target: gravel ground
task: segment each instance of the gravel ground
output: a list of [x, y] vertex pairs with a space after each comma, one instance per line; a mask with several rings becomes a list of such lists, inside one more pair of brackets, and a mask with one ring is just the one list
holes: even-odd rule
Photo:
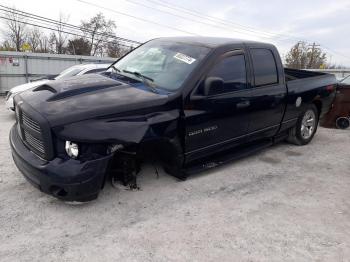
[[311, 145], [299, 147], [283, 143], [246, 158], [192, 177], [182, 183], [160, 171], [159, 179], [151, 166], [145, 166], [139, 179], [141, 191], [119, 190], [107, 185], [97, 200], [81, 205], [70, 205], [43, 194], [26, 182], [13, 163], [8, 142], [8, 133], [14, 121], [14, 115], [5, 110], [2, 97], [0, 104], [0, 261], [15, 261], [350, 261], [350, 132], [320, 128]]

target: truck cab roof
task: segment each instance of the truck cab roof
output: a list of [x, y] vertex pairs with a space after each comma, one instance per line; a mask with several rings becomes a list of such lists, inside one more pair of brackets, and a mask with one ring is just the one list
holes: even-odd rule
[[208, 47], [209, 48], [218, 48], [218, 47], [230, 45], [235, 44], [252, 44], [267, 45], [272, 46], [271, 44], [255, 41], [246, 40], [231, 38], [216, 37], [196, 36], [184, 36], [182, 37], [168, 37], [156, 38], [156, 40], [168, 41], [171, 42], [177, 42], [190, 44]]

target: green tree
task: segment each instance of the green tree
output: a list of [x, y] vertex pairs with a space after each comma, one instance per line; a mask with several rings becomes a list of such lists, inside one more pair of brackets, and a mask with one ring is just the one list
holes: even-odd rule
[[79, 38], [75, 38], [71, 40], [68, 40], [67, 51], [69, 54], [76, 55], [90, 55], [90, 42], [85, 39], [81, 37]]
[[321, 66], [326, 64], [327, 58], [326, 54], [319, 46], [314, 43], [313, 44], [309, 44], [303, 41], [301, 41], [294, 45], [287, 54], [285, 59], [287, 67], [297, 69], [319, 69]]

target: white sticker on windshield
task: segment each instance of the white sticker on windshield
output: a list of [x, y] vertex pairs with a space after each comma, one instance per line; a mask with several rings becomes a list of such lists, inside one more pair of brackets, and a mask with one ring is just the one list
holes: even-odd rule
[[174, 56], [174, 58], [178, 59], [179, 60], [188, 64], [191, 64], [197, 60], [193, 58], [184, 54], [180, 53], [176, 53]]

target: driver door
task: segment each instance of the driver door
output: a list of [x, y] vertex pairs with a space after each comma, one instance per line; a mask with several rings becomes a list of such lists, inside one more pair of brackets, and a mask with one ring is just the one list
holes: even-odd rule
[[[247, 113], [250, 109], [249, 94], [249, 87], [246, 67], [247, 61], [245, 54], [243, 50], [236, 50], [225, 53], [217, 60], [195, 92], [186, 104], [184, 109], [186, 130], [185, 143], [186, 156], [187, 162], [204, 156], [245, 142], [249, 124]], [[216, 87], [213, 94], [205, 95], [204, 86], [205, 79], [209, 77], [221, 78], [223, 82], [223, 87], [217, 91]]]

